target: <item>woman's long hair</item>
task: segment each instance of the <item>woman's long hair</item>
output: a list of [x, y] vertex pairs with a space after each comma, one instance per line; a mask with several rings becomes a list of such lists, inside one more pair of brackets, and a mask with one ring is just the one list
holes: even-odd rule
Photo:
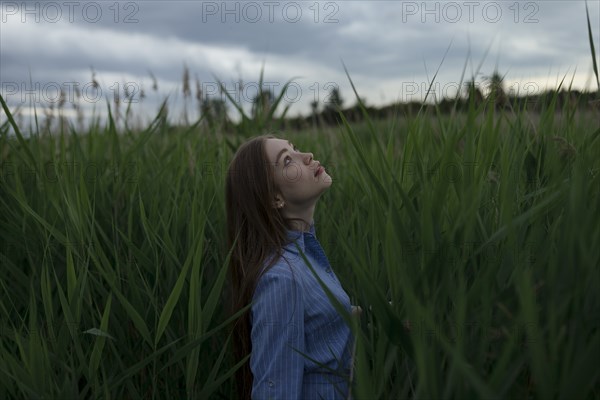
[[[274, 182], [274, 165], [269, 162], [265, 148], [266, 138], [277, 138], [272, 135], [262, 135], [245, 142], [239, 147], [232, 160], [227, 171], [225, 192], [227, 224], [228, 248], [232, 250], [229, 266], [232, 294], [232, 314], [250, 304], [256, 284], [262, 273], [272, 267], [282, 255], [282, 249], [286, 242], [286, 232], [288, 226], [279, 209], [273, 207], [277, 191]], [[233, 324], [233, 350], [236, 363], [251, 353], [250, 322], [248, 310]], [[239, 398], [250, 399], [252, 384], [252, 376], [248, 361], [236, 373]], [[270, 255], [274, 255], [267, 266], [263, 265]]]

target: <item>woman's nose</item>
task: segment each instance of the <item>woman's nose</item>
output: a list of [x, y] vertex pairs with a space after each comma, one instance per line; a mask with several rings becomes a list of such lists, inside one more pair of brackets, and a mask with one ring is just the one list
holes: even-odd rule
[[313, 153], [307, 153], [307, 158], [304, 159], [309, 161], [307, 162], [310, 163], [312, 161], [313, 157]]

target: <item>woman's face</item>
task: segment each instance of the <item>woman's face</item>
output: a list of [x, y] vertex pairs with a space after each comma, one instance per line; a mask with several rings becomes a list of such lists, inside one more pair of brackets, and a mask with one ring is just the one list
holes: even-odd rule
[[318, 161], [313, 160], [313, 154], [309, 152], [303, 152], [296, 148], [293, 144], [286, 140], [270, 138], [266, 140], [266, 151], [269, 162], [273, 168], [274, 174], [275, 184], [283, 198], [282, 199], [289, 207], [295, 207], [309, 206], [314, 203], [325, 190], [330, 187], [332, 183], [332, 179]]

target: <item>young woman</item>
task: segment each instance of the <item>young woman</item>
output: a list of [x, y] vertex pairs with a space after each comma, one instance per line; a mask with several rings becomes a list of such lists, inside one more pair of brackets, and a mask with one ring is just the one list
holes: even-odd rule
[[[251, 303], [251, 308], [235, 323], [233, 336], [235, 356], [238, 362], [250, 353], [249, 362], [244, 364], [237, 374], [238, 390], [241, 398], [266, 399], [347, 399], [349, 390], [349, 377], [351, 372], [353, 339], [350, 329], [331, 303], [315, 276], [315, 272], [349, 312], [354, 311], [317, 238], [313, 216], [318, 199], [332, 185], [332, 179], [311, 153], [301, 151], [289, 141], [268, 134], [249, 140], [240, 146], [229, 166], [226, 179], [226, 207], [229, 247], [232, 251], [230, 266], [235, 313]], [[314, 271], [305, 263], [299, 250], [305, 255]]]

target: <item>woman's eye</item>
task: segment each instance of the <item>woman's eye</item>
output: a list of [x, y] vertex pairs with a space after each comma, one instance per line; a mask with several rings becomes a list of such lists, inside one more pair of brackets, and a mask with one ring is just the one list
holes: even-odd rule
[[285, 157], [284, 161], [284, 165], [288, 166], [287, 165], [289, 164], [288, 159], [291, 163], [291, 157], [287, 156], [288, 157]]

